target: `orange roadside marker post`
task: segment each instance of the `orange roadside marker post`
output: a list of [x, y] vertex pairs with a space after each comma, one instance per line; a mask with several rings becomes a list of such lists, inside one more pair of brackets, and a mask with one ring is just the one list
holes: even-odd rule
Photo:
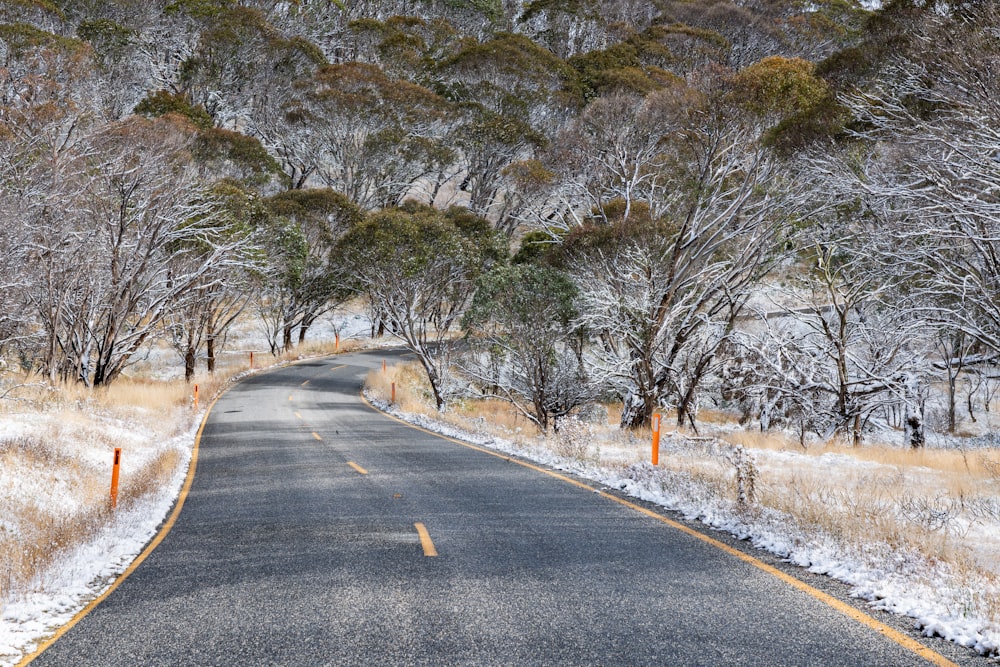
[[382, 362], [382, 369], [383, 373], [385, 373], [387, 368], [385, 359], [383, 359]]
[[199, 385], [195, 383], [193, 391], [193, 409], [197, 410], [199, 402]]
[[121, 448], [115, 448], [114, 453], [113, 466], [110, 493], [110, 499], [112, 510], [116, 507], [118, 491], [121, 453]]
[[652, 465], [657, 467], [659, 455], [660, 433], [661, 415], [655, 412], [652, 416]]
[[254, 362], [254, 356], [253, 351], [249, 351], [249, 366], [250, 370], [253, 370]]
[[335, 353], [339, 353], [340, 339], [339, 333], [335, 334]]

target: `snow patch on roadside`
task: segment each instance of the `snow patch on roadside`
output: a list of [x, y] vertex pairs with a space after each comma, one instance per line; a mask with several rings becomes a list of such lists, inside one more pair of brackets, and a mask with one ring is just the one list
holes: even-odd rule
[[[40, 641], [71, 620], [85, 605], [105, 592], [138, 556], [153, 537], [177, 498], [185, 480], [191, 459], [192, 447], [198, 427], [197, 420], [188, 431], [160, 444], [158, 449], [172, 448], [181, 453], [182, 458], [169, 484], [159, 492], [143, 498], [117, 513], [114, 520], [104, 527], [93, 540], [67, 554], [46, 571], [30, 592], [19, 596], [0, 608], [0, 667], [13, 667]], [[45, 494], [32, 491], [40, 501], [57, 504], [69, 502], [57, 487], [47, 487]]]

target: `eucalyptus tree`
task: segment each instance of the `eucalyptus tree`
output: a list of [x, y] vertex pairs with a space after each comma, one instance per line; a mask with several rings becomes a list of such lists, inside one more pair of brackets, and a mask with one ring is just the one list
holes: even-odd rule
[[[943, 346], [940, 358], [933, 364], [952, 388], [959, 367], [971, 368], [996, 361], [1000, 353], [1000, 313], [997, 296], [1000, 283], [1000, 142], [1000, 106], [994, 93], [997, 83], [1000, 11], [996, 1], [944, 7], [941, 12], [913, 6], [903, 12], [909, 31], [894, 41], [900, 48], [867, 68], [879, 75], [846, 83], [839, 99], [853, 116], [845, 146], [813, 155], [812, 164], [827, 190], [860, 201], [866, 209], [877, 213], [895, 241], [884, 253], [883, 264], [904, 275], [913, 306], [911, 313], [938, 331], [937, 340], [954, 342]], [[893, 5], [890, 17], [904, 11]]]
[[349, 288], [335, 270], [338, 263], [336, 246], [341, 237], [354, 225], [359, 223], [363, 217], [363, 212], [343, 195], [328, 189], [303, 189], [283, 192], [268, 198], [265, 204], [272, 215], [280, 217], [297, 228], [296, 238], [302, 238], [304, 254], [295, 259], [296, 271], [284, 274], [287, 279], [281, 283], [281, 289], [288, 293], [280, 300], [287, 305], [282, 316], [283, 349], [291, 349], [293, 329], [298, 328], [298, 342], [303, 343], [309, 329], [319, 316], [341, 304], [350, 294]]
[[297, 82], [295, 94], [284, 107], [286, 131], [306, 156], [316, 177], [325, 185], [344, 194], [360, 207], [370, 209], [396, 205], [402, 201], [416, 182], [441, 168], [439, 146], [448, 132], [450, 107], [445, 100], [426, 88], [409, 82], [391, 79], [376, 66], [358, 63], [322, 67], [311, 77]]
[[808, 271], [787, 280], [788, 291], [777, 310], [749, 316], [738, 341], [744, 352], [743, 361], [753, 367], [753, 378], [742, 387], [755, 397], [762, 431], [783, 423], [797, 426], [803, 441], [808, 430], [825, 440], [836, 436], [858, 446], [874, 420], [903, 428], [905, 444], [917, 448], [925, 443], [924, 405], [930, 372], [927, 360], [931, 344], [927, 322], [914, 316], [899, 276], [888, 275], [882, 264], [878, 227], [847, 223], [831, 233], [821, 234], [808, 254]]
[[[713, 367], [717, 350], [729, 335], [753, 285], [769, 266], [783, 219], [801, 199], [801, 193], [765, 144], [766, 134], [781, 117], [773, 110], [814, 102], [809, 94], [799, 103], [800, 86], [782, 87], [777, 91], [761, 90], [762, 78], [754, 68], [733, 75], [719, 74], [700, 80], [698, 88], [682, 86], [651, 93], [648, 100], [627, 107], [614, 100], [600, 124], [601, 132], [589, 131], [595, 155], [607, 157], [603, 173], [583, 172], [582, 190], [593, 192], [594, 200], [615, 197], [596, 206], [597, 224], [567, 237], [575, 276], [580, 289], [580, 322], [599, 339], [594, 373], [605, 378], [625, 402], [621, 426], [634, 429], [647, 423], [656, 407], [667, 402], [676, 407], [679, 422], [695, 422], [700, 382]], [[629, 110], [657, 131], [656, 142], [631, 131], [622, 114]], [[813, 83], [812, 73], [791, 62], [795, 82], [808, 90]]]
[[414, 353], [425, 369], [437, 407], [443, 408], [447, 395], [445, 384], [455, 325], [460, 321], [475, 289], [476, 279], [483, 270], [505, 259], [506, 251], [487, 221], [459, 208], [442, 211], [410, 202], [402, 207], [375, 212], [349, 230], [337, 245], [344, 276], [358, 293], [366, 296], [374, 316], [384, 321], [389, 331]]
[[575, 309], [576, 287], [566, 274], [551, 267], [521, 263], [512, 265], [500, 265], [480, 277], [472, 303], [461, 324], [468, 333], [470, 349], [462, 368], [481, 388], [485, 396], [507, 401], [543, 432], [594, 396], [582, 359], [584, 336], [575, 324], [578, 314]]
[[434, 75], [444, 96], [454, 102], [461, 113], [459, 125], [453, 130], [453, 140], [461, 153], [462, 179], [458, 189], [468, 197], [463, 201], [476, 214], [496, 219], [498, 227], [510, 234], [515, 224], [503, 214], [503, 174], [511, 165], [534, 157], [578, 109], [583, 100], [575, 88], [575, 73], [566, 63], [522, 35], [502, 33], [485, 42], [467, 42], [462, 49], [438, 63]]
[[[31, 208], [37, 221], [25, 246], [24, 254], [30, 285], [25, 294], [46, 339], [38, 356], [51, 379], [61, 377], [98, 385], [111, 383], [124, 371], [140, 348], [158, 332], [166, 317], [206, 287], [205, 278], [216, 268], [238, 260], [246, 238], [233, 238], [221, 229], [212, 198], [203, 193], [189, 154], [193, 135], [189, 124], [172, 117], [151, 121], [135, 117], [86, 133], [60, 161], [58, 187], [46, 187], [41, 209]], [[52, 162], [46, 165], [45, 173], [52, 173]]]

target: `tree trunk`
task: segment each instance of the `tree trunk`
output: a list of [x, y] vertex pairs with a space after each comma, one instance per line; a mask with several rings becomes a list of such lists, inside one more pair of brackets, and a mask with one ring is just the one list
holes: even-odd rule
[[654, 402], [644, 399], [638, 392], [633, 390], [629, 394], [625, 399], [619, 428], [632, 430], [636, 430], [650, 425], [653, 411], [655, 407]]
[[188, 346], [185, 353], [185, 381], [190, 382], [195, 373], [196, 355], [196, 351], [194, 347]]
[[911, 375], [905, 381], [904, 400], [905, 404], [904, 430], [906, 443], [914, 450], [925, 445], [925, 438], [922, 408], [920, 404], [920, 392], [917, 378]]
[[311, 315], [304, 316], [299, 326], [299, 330], [298, 341], [299, 345], [303, 344], [305, 340], [307, 332], [311, 325], [315, 320], [317, 316]]
[[209, 373], [214, 373], [216, 369], [215, 340], [214, 335], [208, 335], [206, 341], [207, 369]]

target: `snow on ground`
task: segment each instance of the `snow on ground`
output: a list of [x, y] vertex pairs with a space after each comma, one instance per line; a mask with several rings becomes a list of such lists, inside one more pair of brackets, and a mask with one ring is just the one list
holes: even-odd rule
[[[138, 555], [151, 539], [176, 498], [186, 475], [197, 424], [166, 442], [152, 443], [143, 441], [143, 434], [126, 432], [123, 444], [130, 441], [129, 454], [155, 449], [172, 448], [184, 454], [170, 483], [165, 487], [116, 513], [112, 522], [87, 543], [59, 559], [34, 584], [31, 591], [17, 593], [7, 600], [0, 600], [0, 667], [14, 665], [41, 640], [69, 621], [90, 601], [107, 589]], [[22, 470], [5, 469], [0, 470], [0, 487], [5, 493], [34, 498], [56, 517], [79, 501], [65, 485]], [[12, 429], [8, 414], [0, 416], [0, 433], [15, 431], [23, 434], [31, 430], [32, 424], [21, 415], [16, 415], [18, 427]], [[101, 460], [110, 476], [110, 459], [105, 456]], [[128, 465], [138, 465], [138, 460], [127, 460]], [[86, 447], [86, 442], [77, 442], [78, 447]]]

